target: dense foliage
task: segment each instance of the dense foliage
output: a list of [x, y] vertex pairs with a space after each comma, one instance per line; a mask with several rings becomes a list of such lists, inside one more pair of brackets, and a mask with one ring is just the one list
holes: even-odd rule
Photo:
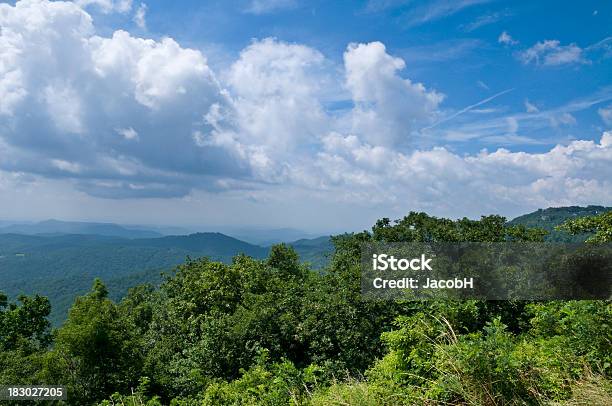
[[[229, 264], [237, 253], [244, 253], [254, 258], [264, 259], [268, 254], [268, 248], [250, 244], [219, 233], [198, 233], [187, 236], [171, 236], [158, 238], [130, 239], [100, 235], [34, 235], [0, 234], [0, 289], [10, 297], [17, 297], [21, 294], [38, 294], [46, 296], [52, 304], [50, 319], [53, 326], [59, 326], [65, 321], [69, 310], [76, 297], [87, 293], [94, 277], [102, 278], [107, 286], [110, 298], [118, 300], [126, 296], [128, 287], [143, 284], [159, 285], [162, 281], [161, 273], [170, 271], [189, 257], [195, 258], [204, 256]], [[322, 267], [328, 262], [325, 253], [333, 250], [327, 236], [318, 239], [297, 241], [292, 244], [303, 260], [310, 262], [316, 267]]]
[[98, 279], [88, 294], [75, 300], [65, 325], [49, 334], [49, 303], [42, 297], [22, 298], [20, 304], [8, 304], [5, 296], [0, 297], [0, 383], [61, 383], [68, 386], [70, 405], [295, 405], [532, 404], [576, 399], [590, 404], [611, 399], [610, 378], [612, 359], [612, 307], [608, 301], [573, 301], [537, 303], [513, 301], [436, 301], [426, 302], [365, 300], [360, 293], [360, 243], [371, 241], [543, 241], [544, 231], [508, 224], [502, 216], [491, 216], [453, 221], [412, 212], [399, 221], [379, 220], [371, 231], [334, 237], [335, 253], [323, 273], [301, 263], [294, 249], [282, 244], [273, 247], [265, 260], [239, 255], [229, 265], [204, 258], [187, 260], [158, 287], [143, 285], [134, 288], [118, 303], [109, 298], [106, 286]]

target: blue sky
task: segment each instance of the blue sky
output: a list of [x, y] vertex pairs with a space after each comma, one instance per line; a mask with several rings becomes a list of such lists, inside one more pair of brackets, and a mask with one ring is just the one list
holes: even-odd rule
[[[406, 76], [446, 94], [444, 109], [460, 110], [507, 89], [513, 90], [486, 104], [487, 108], [503, 109], [505, 113], [525, 111], [525, 99], [541, 110], [560, 108], [575, 101], [612, 95], [612, 57], [612, 4], [604, 1], [564, 2], [552, 1], [515, 1], [511, 2], [479, 0], [438, 1], [394, 0], [348, 1], [265, 1], [147, 1], [146, 30], [139, 30], [130, 14], [100, 15], [109, 32], [121, 26], [157, 38], [169, 36], [188, 46], [205, 50], [212, 66], [223, 69], [254, 39], [273, 37], [289, 42], [304, 44], [319, 50], [334, 63], [341, 64], [343, 51], [349, 43], [380, 41], [385, 44], [389, 53], [404, 59], [407, 63]], [[526, 131], [529, 137], [549, 144], [574, 138], [599, 140], [603, 128], [597, 105], [571, 114], [581, 118], [570, 126], [550, 128], [539, 127]], [[575, 45], [583, 50], [584, 60], [543, 68], [534, 63], [522, 63], [518, 55], [543, 40], [558, 40], [561, 46]], [[472, 152], [483, 146], [475, 143], [451, 146], [459, 150]], [[507, 32], [516, 43], [506, 44], [498, 42], [501, 32]], [[521, 150], [543, 150], [545, 145], [523, 144]], [[453, 120], [446, 123], [445, 128], [452, 128], [457, 122]]]
[[319, 232], [364, 228], [383, 216], [398, 218], [412, 209], [452, 217], [499, 213], [510, 217], [541, 207], [576, 204], [612, 204], [612, 69], [612, 3], [606, 2], [443, 0], [297, 1], [289, 0], [181, 1], [79, 0], [73, 3], [28, 0], [0, 5], [0, 204], [4, 221], [52, 218], [180, 225], [289, 226]]

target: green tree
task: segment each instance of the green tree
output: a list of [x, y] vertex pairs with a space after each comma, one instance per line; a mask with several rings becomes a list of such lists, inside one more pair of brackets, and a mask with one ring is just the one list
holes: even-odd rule
[[37, 295], [32, 298], [23, 295], [18, 298], [20, 304], [16, 303], [8, 303], [7, 296], [0, 292], [0, 351], [14, 350], [19, 348], [33, 351], [46, 348], [50, 342], [50, 324], [47, 318], [52, 310], [48, 299]]
[[288, 275], [294, 275], [299, 273], [301, 268], [299, 262], [299, 257], [295, 250], [291, 247], [283, 243], [272, 246], [269, 256], [267, 261], [268, 265]]
[[570, 220], [557, 227], [558, 230], [568, 232], [574, 235], [584, 233], [594, 233], [585, 241], [589, 242], [598, 243], [612, 242], [612, 210], [598, 215], [583, 217]]
[[107, 298], [108, 292], [105, 286], [100, 280], [96, 279], [91, 290], [87, 295], [77, 298], [64, 325], [56, 332], [54, 349], [47, 354], [45, 365], [45, 379], [49, 382], [60, 382], [68, 385], [69, 403], [77, 405], [90, 404], [117, 391], [126, 392], [137, 384], [137, 380], [142, 364], [137, 349], [132, 327], [122, 317], [116, 304]]
[[31, 297], [19, 296], [19, 303], [9, 303], [7, 296], [0, 292], [0, 384], [32, 384], [39, 383], [39, 374], [42, 367], [42, 358], [51, 341], [50, 326], [48, 319], [51, 307], [47, 298], [38, 296]]

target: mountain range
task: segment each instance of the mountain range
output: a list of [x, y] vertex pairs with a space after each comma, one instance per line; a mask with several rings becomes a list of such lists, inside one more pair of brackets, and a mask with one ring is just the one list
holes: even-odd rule
[[[259, 259], [266, 258], [270, 248], [268, 244], [255, 244], [217, 232], [194, 233], [187, 235], [163, 235], [163, 229], [150, 229], [143, 226], [125, 226], [109, 223], [67, 222], [54, 220], [31, 224], [11, 224], [0, 226], [0, 290], [13, 298], [21, 294], [39, 294], [50, 298], [52, 305], [51, 321], [56, 325], [61, 324], [76, 296], [87, 293], [94, 278], [99, 277], [106, 283], [112, 298], [119, 299], [126, 294], [128, 288], [143, 283], [159, 284], [163, 279], [162, 273], [167, 273], [187, 258], [209, 257], [213, 260], [229, 263], [235, 255], [242, 253]], [[541, 209], [514, 219], [507, 224], [522, 224], [528, 227], [540, 227], [550, 232], [546, 240], [567, 242], [584, 240], [587, 235], [573, 236], [554, 230], [556, 226], [571, 218], [598, 214], [612, 209], [611, 207], [595, 206], [582, 207], [572, 206], [568, 207]], [[294, 241], [286, 240], [298, 253], [302, 261], [310, 263], [314, 269], [324, 269], [333, 250], [333, 245], [328, 235], [315, 238], [302, 238]], [[281, 229], [280, 233], [263, 230], [258, 234], [251, 234], [249, 239], [271, 243], [276, 242], [283, 236], [290, 238], [301, 235], [299, 231], [290, 229]], [[187, 231], [180, 228], [167, 228], [164, 230]]]
[[4, 221], [0, 221], [0, 234], [12, 233], [30, 235], [48, 235], [71, 234], [96, 235], [120, 237], [132, 239], [147, 238], [153, 238], [165, 236], [187, 235], [199, 232], [219, 232], [237, 239], [257, 245], [268, 246], [276, 243], [317, 238], [321, 234], [315, 234], [292, 228], [273, 228], [251, 227], [223, 226], [219, 227], [211, 226], [184, 228], [186, 227], [146, 225], [121, 225], [110, 223], [63, 221], [53, 219], [34, 223], [23, 222], [19, 223]]
[[7, 234], [11, 233], [16, 234], [34, 235], [45, 234], [50, 235], [73, 234], [108, 236], [128, 238], [151, 238], [160, 237], [164, 234], [155, 231], [144, 229], [134, 229], [111, 223], [71, 222], [55, 220], [48, 220], [32, 224], [13, 224], [0, 227], [0, 234]]
[[[267, 257], [270, 248], [248, 243], [220, 233], [196, 233], [185, 236], [162, 236], [154, 238], [128, 238], [109, 235], [77, 234], [61, 234], [59, 229], [45, 229], [48, 233], [33, 235], [10, 233], [0, 234], [0, 290], [14, 298], [21, 294], [40, 294], [50, 298], [52, 305], [51, 321], [58, 325], [65, 319], [67, 312], [75, 297], [88, 291], [94, 278], [99, 277], [106, 283], [112, 298], [119, 299], [127, 292], [127, 288], [143, 283], [159, 284], [162, 280], [162, 272], [168, 272], [188, 258], [208, 257], [214, 260], [229, 263], [235, 255], [241, 253], [260, 259]], [[328, 236], [312, 240], [302, 240], [291, 243], [303, 260], [312, 263], [314, 267], [323, 267], [333, 247]], [[126, 233], [117, 226], [94, 228], [107, 232]]]

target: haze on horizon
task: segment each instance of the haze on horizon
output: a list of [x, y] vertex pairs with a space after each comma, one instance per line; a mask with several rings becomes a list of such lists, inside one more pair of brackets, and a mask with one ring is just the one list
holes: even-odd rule
[[331, 5], [322, 1], [188, 1], [175, 4], [160, 1], [98, 0], [59, 1], [24, 0], [0, 3], [0, 220], [40, 221], [48, 219], [194, 227], [294, 228], [314, 233], [363, 230], [382, 217], [399, 218], [413, 209], [451, 218], [498, 214], [511, 218], [539, 208], [574, 205], [612, 205], [612, 36], [612, 4], [589, 3], [456, 1], [365, 1]]

